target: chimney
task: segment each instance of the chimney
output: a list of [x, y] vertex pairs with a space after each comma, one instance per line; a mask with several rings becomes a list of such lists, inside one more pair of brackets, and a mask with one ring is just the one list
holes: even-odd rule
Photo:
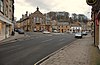
[[22, 19], [24, 19], [24, 15], [22, 13]]
[[25, 17], [29, 16], [28, 15], [28, 11], [26, 11]]

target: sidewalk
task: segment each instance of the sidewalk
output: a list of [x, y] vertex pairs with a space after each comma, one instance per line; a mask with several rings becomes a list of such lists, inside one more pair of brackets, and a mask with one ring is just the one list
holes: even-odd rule
[[0, 41], [0, 45], [8, 43], [12, 41], [14, 41], [18, 39], [24, 38], [28, 37], [24, 34], [18, 34], [16, 31], [14, 36], [11, 36], [8, 38]]
[[52, 54], [49, 58], [48, 56], [48, 60], [47, 58], [44, 62], [43, 59], [36, 63], [36, 65], [92, 65], [90, 64], [91, 62], [91, 57], [90, 59], [91, 55], [90, 56], [91, 52], [90, 50], [91, 50], [92, 43], [93, 45], [93, 40], [91, 36], [89, 35], [86, 36], [82, 38], [84, 39], [79, 39], [73, 42], [69, 45], [67, 45], [61, 49], [53, 55]]

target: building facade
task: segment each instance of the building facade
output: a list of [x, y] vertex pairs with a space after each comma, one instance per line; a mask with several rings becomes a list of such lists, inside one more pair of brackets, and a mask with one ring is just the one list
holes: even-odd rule
[[61, 34], [62, 33], [66, 32], [70, 29], [69, 24], [68, 22], [58, 22], [58, 30]]
[[[96, 31], [95, 36], [95, 45], [98, 46], [99, 50], [100, 48], [100, 9], [96, 15], [95, 24], [95, 33]], [[96, 35], [96, 33], [97, 33], [97, 34]]]
[[99, 16], [100, 10], [100, 0], [94, 0], [90, 1], [92, 0], [88, 0], [86, 1], [88, 5], [92, 6], [92, 7], [91, 11], [92, 9], [91, 16], [91, 17], [94, 23], [94, 46], [99, 47], [100, 50], [100, 40], [99, 42], [100, 38], [100, 30], [99, 32], [100, 28], [99, 22], [100, 18], [100, 14]]
[[95, 32], [94, 38], [94, 42], [95, 46], [99, 47], [100, 50], [100, 46], [99, 39], [100, 38], [99, 35], [100, 35], [98, 22], [100, 19], [99, 10], [100, 12], [100, 0], [96, 0], [99, 1], [93, 6], [92, 7], [92, 18], [94, 21], [95, 27], [94, 34]]
[[32, 24], [33, 22], [33, 28], [32, 26], [33, 31], [37, 31], [37, 32], [41, 31], [45, 29], [45, 16], [40, 12], [38, 7], [37, 6], [37, 10], [33, 13], [30, 15], [31, 21]]
[[67, 32], [70, 28], [69, 22], [69, 18], [68, 14], [69, 16], [68, 12], [51, 12], [47, 13], [50, 18], [51, 18], [51, 22], [52, 32], [56, 31], [55, 30], [61, 33]]
[[19, 28], [25, 30], [23, 31], [27, 31], [34, 32], [32, 31], [37, 32], [44, 30], [45, 28], [46, 30], [45, 25], [45, 16], [40, 12], [38, 6], [37, 9], [35, 12], [28, 15], [28, 13], [27, 11], [25, 15], [22, 15], [22, 17], [18, 22], [17, 20], [16, 27], [17, 28]]
[[[46, 30], [50, 32], [54, 32], [55, 30], [62, 33], [68, 31], [66, 30], [70, 29], [69, 23], [67, 18], [66, 17], [68, 16], [64, 17], [64, 16], [65, 16], [66, 13], [64, 12], [58, 12], [60, 13], [54, 12], [49, 12], [45, 14], [43, 14], [40, 12], [38, 6], [35, 12], [28, 15], [28, 13], [27, 11], [25, 15], [22, 15], [22, 18], [17, 22], [16, 27], [17, 28], [23, 29], [25, 31], [30, 31], [34, 32], [32, 31], [36, 32], [40, 32], [44, 30]], [[63, 16], [63, 19], [62, 17], [60, 17], [59, 21], [57, 17], [58, 16], [60, 16], [60, 15]]]
[[14, 19], [14, 0], [0, 0], [0, 40], [2, 40], [9, 37], [11, 35], [13, 23], [12, 23]]

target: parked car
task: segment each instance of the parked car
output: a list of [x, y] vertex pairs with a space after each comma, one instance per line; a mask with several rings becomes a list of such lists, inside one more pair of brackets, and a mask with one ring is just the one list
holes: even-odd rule
[[83, 33], [79, 32], [75, 34], [75, 38], [82, 38], [82, 34]]
[[37, 32], [37, 31], [35, 27], [33, 31], [36, 32]]
[[58, 33], [58, 31], [56, 30], [52, 31], [55, 33]]
[[87, 32], [85, 31], [81, 33], [83, 34], [81, 35], [87, 35]]
[[14, 29], [15, 32], [18, 32], [18, 29]]
[[17, 29], [16, 32], [18, 32], [20, 34], [24, 34], [24, 30], [20, 29]]
[[44, 32], [43, 30], [43, 34], [50, 34], [50, 32], [45, 30]]

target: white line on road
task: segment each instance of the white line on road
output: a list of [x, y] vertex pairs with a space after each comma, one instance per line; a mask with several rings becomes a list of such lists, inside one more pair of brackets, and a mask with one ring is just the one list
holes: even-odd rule
[[50, 39], [46, 40], [41, 42], [47, 42], [52, 40], [54, 39]]
[[62, 39], [58, 41], [63, 41], [65, 39]]

